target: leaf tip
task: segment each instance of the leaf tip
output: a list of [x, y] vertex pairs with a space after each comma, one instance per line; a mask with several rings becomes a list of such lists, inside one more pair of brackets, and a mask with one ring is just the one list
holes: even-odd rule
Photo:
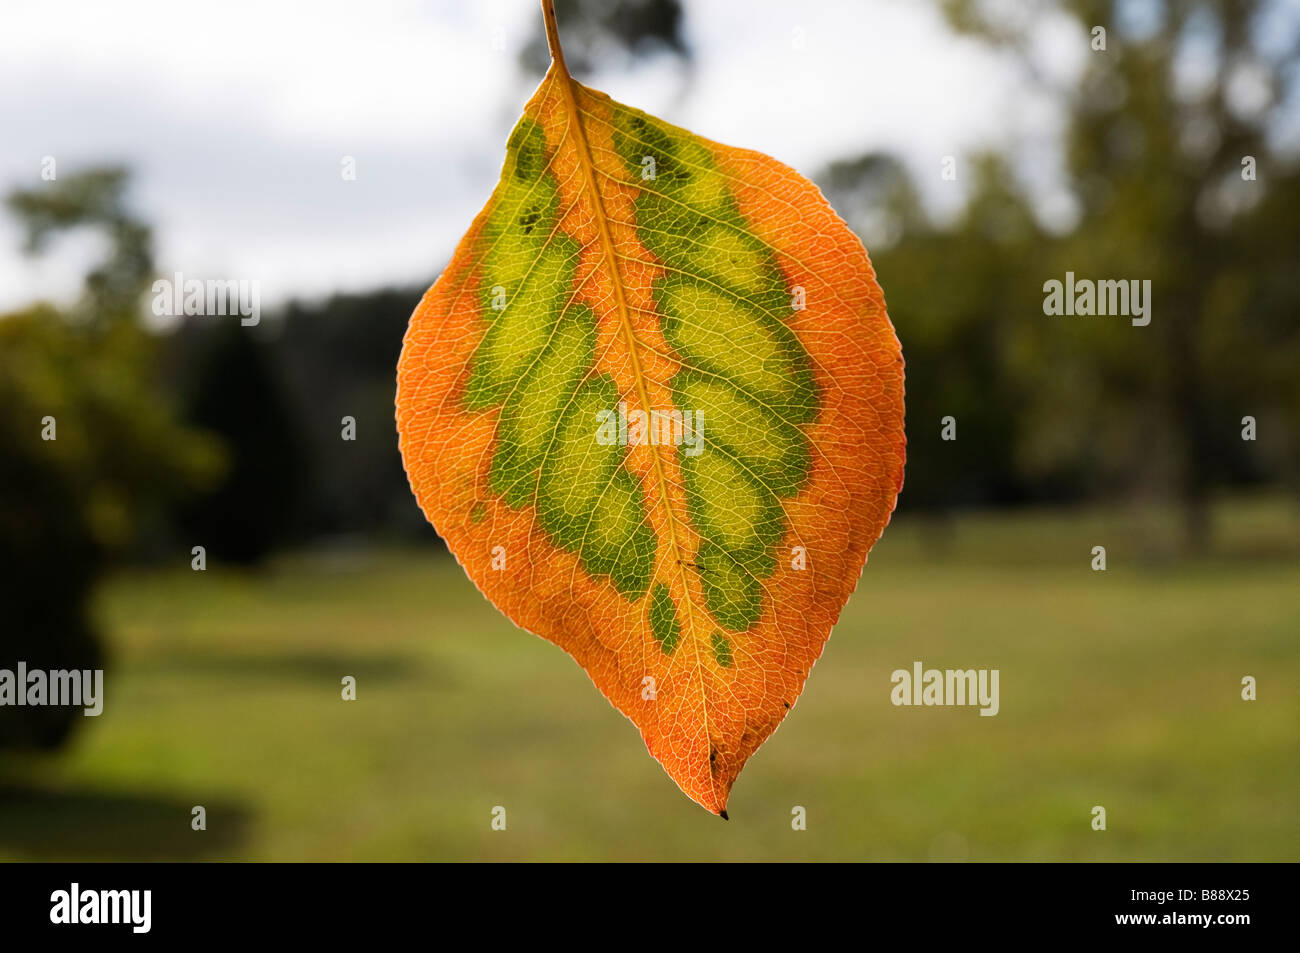
[[729, 816], [727, 811], [724, 809], [720, 810], [718, 815], [724, 820], [729, 820]]

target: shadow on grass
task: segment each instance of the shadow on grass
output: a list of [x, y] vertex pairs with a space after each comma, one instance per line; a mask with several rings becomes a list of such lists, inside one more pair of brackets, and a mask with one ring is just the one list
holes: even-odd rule
[[428, 662], [397, 654], [379, 656], [312, 652], [269, 654], [232, 654], [200, 650], [169, 653], [142, 660], [132, 665], [133, 674], [155, 675], [172, 674], [246, 678], [267, 678], [336, 684], [343, 675], [351, 675], [369, 682], [393, 682], [417, 675], [441, 683], [451, 682], [450, 672], [436, 668], [431, 671]]
[[[84, 789], [60, 790], [0, 782], [0, 851], [36, 860], [140, 861], [200, 859], [206, 855], [227, 854], [248, 839], [253, 815], [245, 803], [196, 795], [192, 798], [171, 794]], [[191, 830], [192, 807], [202, 804], [207, 812], [207, 830]]]

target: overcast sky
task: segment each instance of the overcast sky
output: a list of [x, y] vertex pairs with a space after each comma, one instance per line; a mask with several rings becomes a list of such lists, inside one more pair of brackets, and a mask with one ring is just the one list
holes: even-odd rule
[[[53, 155], [61, 175], [104, 160], [126, 162], [137, 172], [132, 202], [155, 228], [159, 271], [195, 277], [260, 279], [264, 304], [392, 283], [430, 284], [496, 182], [508, 133], [540, 76], [525, 73], [517, 56], [540, 16], [536, 0], [379, 0], [375, 2], [177, 2], [130, 0], [48, 3], [5, 0], [0, 28], [0, 190], [39, 184], [42, 158]], [[1049, 104], [1032, 95], [1011, 63], [949, 33], [932, 4], [915, 0], [686, 0], [685, 34], [697, 62], [689, 90], [672, 56], [619, 65], [581, 81], [722, 143], [760, 149], [812, 176], [832, 160], [884, 148], [904, 155], [936, 209], [953, 208], [959, 193], [939, 179], [940, 157], [1016, 140], [1050, 144], [1058, 120]], [[69, 301], [96, 251], [90, 236], [73, 237], [39, 260], [24, 258], [12, 220], [0, 219], [0, 312], [42, 296]], [[1081, 67], [1087, 38], [1064, 27], [1049, 31], [1040, 45], [1043, 68], [1066, 75]], [[342, 157], [355, 156], [356, 182], [341, 176]], [[1052, 159], [1046, 152], [1039, 167], [1050, 182]]]

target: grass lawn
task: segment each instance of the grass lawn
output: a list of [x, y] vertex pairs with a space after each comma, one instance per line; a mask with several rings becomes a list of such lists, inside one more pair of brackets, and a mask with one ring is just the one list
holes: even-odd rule
[[[104, 588], [97, 608], [112, 651], [103, 717], [88, 720], [69, 750], [55, 757], [0, 762], [0, 859], [422, 860], [427, 859], [920, 859], [1043, 860], [1300, 859], [1300, 517], [1289, 503], [1238, 500], [1217, 512], [1218, 555], [1203, 560], [1177, 560], [1169, 543], [1172, 515], [1149, 510], [985, 514], [959, 518], [944, 532], [902, 518], [886, 532], [794, 711], [740, 775], [724, 823], [690, 802], [645, 751], [637, 733], [560, 649], [517, 630], [484, 601], [451, 558], [432, 550], [303, 553], [284, 558], [259, 574], [187, 570], [123, 572]], [[1000, 669], [1000, 714], [981, 718], [975, 708], [906, 708], [890, 704], [890, 673], [919, 659], [928, 667]], [[1090, 571], [1092, 546], [1107, 546], [1108, 571]], [[357, 677], [358, 701], [340, 700], [342, 676]], [[191, 806], [207, 808], [207, 831], [190, 830]], [[1240, 699], [1243, 675], [1258, 679], [1258, 701]], [[1093, 805], [1106, 807], [1107, 831], [1090, 828]], [[507, 809], [507, 831], [489, 829], [496, 804]], [[806, 808], [807, 830], [790, 829], [795, 805]]]

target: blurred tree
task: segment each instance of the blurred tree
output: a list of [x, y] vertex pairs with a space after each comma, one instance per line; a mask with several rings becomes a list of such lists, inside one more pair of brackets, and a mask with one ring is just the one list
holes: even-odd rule
[[423, 289], [408, 288], [335, 295], [321, 302], [290, 302], [282, 311], [266, 316], [256, 333], [197, 317], [187, 318], [168, 340], [166, 364], [189, 421], [220, 434], [231, 452], [231, 466], [223, 482], [182, 509], [177, 518], [188, 539], [205, 542], [216, 557], [251, 564], [279, 545], [354, 534], [434, 541], [438, 538], [413, 502], [396, 443], [393, 414], [394, 371], [412, 308]]
[[[1081, 212], [1076, 230], [1053, 246], [1050, 267], [1025, 274], [1040, 282], [1072, 270], [1079, 278], [1151, 279], [1153, 304], [1151, 326], [1136, 329], [1113, 320], [1045, 319], [1033, 311], [1023, 312], [1013, 366], [1034, 396], [1020, 463], [1049, 469], [1085, 458], [1104, 483], [1137, 491], [1174, 492], [1183, 504], [1186, 545], [1197, 550], [1209, 543], [1208, 500], [1215, 483], [1258, 467], [1260, 456], [1240, 436], [1242, 415], [1266, 416], [1282, 431], [1300, 432], [1300, 381], [1294, 372], [1300, 348], [1295, 262], [1300, 259], [1296, 161], [1280, 144], [1279, 124], [1300, 93], [1300, 22], [1275, 0], [1204, 0], [1182, 3], [1135, 3], [1124, 0], [1067, 0], [1014, 7], [971, 0], [942, 0], [953, 26], [1014, 52], [1035, 76], [1050, 21], [1068, 17], [1087, 58], [1080, 83], [1054, 92], [1066, 118], [1065, 171]], [[1297, 466], [1293, 444], [1269, 447], [1270, 459]], [[1105, 49], [1097, 49], [1095, 27], [1105, 28]]]
[[[0, 318], [0, 566], [0, 604], [5, 608], [0, 637], [0, 667], [12, 669], [22, 660], [31, 669], [102, 668], [104, 654], [87, 609], [93, 587], [111, 557], [128, 549], [142, 533], [159, 522], [166, 503], [213, 476], [221, 461], [212, 443], [178, 425], [168, 405], [150, 384], [153, 343], [133, 319], [151, 273], [149, 229], [124, 210], [125, 173], [113, 168], [64, 177], [39, 189], [11, 194], [7, 204], [27, 229], [28, 249], [38, 252], [56, 231], [83, 225], [101, 228], [111, 238], [108, 258], [87, 276], [82, 300], [70, 315], [44, 305]], [[83, 721], [80, 709], [61, 707], [5, 707], [0, 710], [0, 747], [54, 747]]]
[[938, 230], [923, 211], [910, 176], [897, 160], [879, 154], [832, 164], [818, 179], [829, 199], [867, 244], [902, 341], [906, 363], [908, 466], [900, 508], [944, 512], [957, 505], [1019, 501], [1030, 492], [1011, 465], [1020, 435], [1018, 426], [1024, 395], [1016, 379], [1007, 374], [1012, 327], [1006, 316], [1036, 304], [1040, 297], [1019, 278], [1041, 255], [1043, 235], [1003, 161], [991, 155], [974, 158], [972, 198], [957, 222]]
[[53, 181], [45, 188], [15, 191], [6, 198], [10, 211], [22, 222], [26, 235], [25, 250], [30, 254], [40, 254], [55, 236], [80, 227], [98, 228], [108, 238], [109, 254], [85, 278], [83, 300], [77, 310], [82, 317], [93, 320], [136, 320], [140, 299], [153, 273], [151, 230], [124, 207], [128, 173], [123, 167], [112, 166], [88, 170]]
[[[647, 56], [658, 51], [667, 51], [688, 64], [691, 54], [682, 34], [683, 13], [680, 0], [555, 0], [556, 15], [564, 33], [565, 55], [570, 69], [575, 76], [586, 75], [632, 56]], [[531, 73], [542, 74], [550, 67], [550, 55], [541, 18], [537, 16], [534, 33], [520, 52], [521, 65]]]
[[220, 438], [229, 462], [221, 479], [204, 492], [181, 503], [177, 513], [177, 526], [190, 545], [204, 545], [209, 558], [247, 565], [257, 563], [289, 537], [306, 479], [295, 417], [289, 407], [266, 340], [255, 331], [228, 319], [196, 319], [190, 330], [199, 338], [193, 363], [182, 385], [183, 420]]
[[[394, 371], [413, 306], [424, 289], [412, 288], [333, 296], [320, 303], [290, 303], [275, 348], [276, 363], [299, 420], [312, 480], [304, 488], [299, 526], [311, 535], [367, 532], [430, 540], [437, 538], [413, 501], [396, 443], [394, 421]], [[354, 439], [343, 440], [343, 417], [355, 420]]]

